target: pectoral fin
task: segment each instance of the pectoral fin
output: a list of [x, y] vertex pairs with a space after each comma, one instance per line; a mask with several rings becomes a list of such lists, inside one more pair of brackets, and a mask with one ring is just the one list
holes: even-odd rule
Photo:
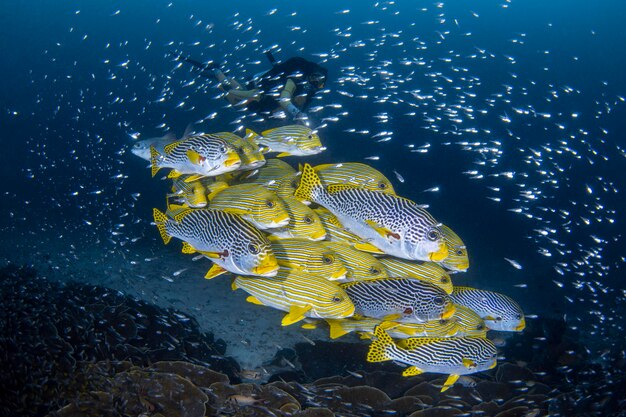
[[275, 156], [279, 158], [284, 157], [291, 156], [291, 154], [287, 152], [282, 152], [280, 153], [279, 154]]
[[384, 238], [393, 238], [397, 240], [400, 240], [401, 236], [397, 233], [396, 233], [385, 227], [381, 226], [377, 223], [373, 221], [369, 220], [364, 221]]
[[423, 373], [424, 371], [420, 369], [415, 366], [410, 366], [403, 371], [402, 375], [406, 377], [413, 376], [415, 376]]
[[448, 377], [444, 383], [440, 392], [443, 392], [447, 390], [454, 385], [455, 382], [459, 379], [460, 375], [452, 374], [448, 376]]
[[[223, 255], [223, 253], [221, 252], [200, 251], [199, 251], [198, 252], [207, 257], [211, 259], [220, 259]], [[214, 265], [214, 267], [219, 267], [216, 265]]]
[[[216, 264], [214, 264], [205, 275], [204, 279], [212, 279], [218, 276], [227, 272], [229, 272], [227, 270]], [[210, 252], [200, 252], [205, 255]]]
[[401, 314], [395, 313], [397, 314], [391, 314], [384, 317], [383, 316], [383, 321], [388, 322], [396, 320], [402, 317]]
[[285, 315], [281, 322], [281, 326], [287, 326], [297, 322], [304, 319], [306, 313], [313, 307], [310, 305], [302, 306], [298, 306], [292, 305], [290, 308], [289, 313]]
[[306, 323], [302, 325], [301, 328], [309, 330], [313, 330], [317, 328], [317, 324], [315, 323]]
[[462, 362], [465, 367], [470, 370], [476, 368], [477, 366], [477, 364], [473, 361], [471, 359], [463, 358]]
[[192, 164], [197, 165], [198, 165], [203, 162], [206, 158], [205, 158], [197, 152], [189, 148], [186, 152], [187, 157]]
[[198, 180], [204, 177], [201, 175], [191, 175], [184, 179], [186, 180], [183, 180], [187, 183], [193, 182]]
[[257, 305], [264, 305], [262, 302], [255, 297], [253, 296], [248, 296], [246, 299], [247, 302]]
[[330, 331], [330, 337], [331, 339], [335, 339], [340, 337], [348, 333], [348, 332], [342, 325], [340, 320], [327, 320], [328, 325], [329, 323]]
[[371, 253], [376, 254], [384, 254], [384, 252], [375, 246], [369, 243], [357, 243], [353, 245], [354, 248], [362, 251]]

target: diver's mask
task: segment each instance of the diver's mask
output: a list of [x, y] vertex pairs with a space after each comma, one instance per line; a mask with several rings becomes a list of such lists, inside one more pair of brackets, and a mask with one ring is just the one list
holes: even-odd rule
[[308, 76], [308, 78], [309, 84], [313, 86], [314, 88], [319, 89], [323, 88], [325, 84], [326, 79], [326, 75], [320, 72], [315, 72]]

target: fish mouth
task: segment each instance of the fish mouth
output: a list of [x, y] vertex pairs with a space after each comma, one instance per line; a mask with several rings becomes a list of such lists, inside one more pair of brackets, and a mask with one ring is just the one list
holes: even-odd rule
[[224, 166], [229, 167], [236, 165], [240, 165], [241, 164], [241, 160], [239, 156], [236, 152], [232, 151], [227, 154], [227, 158], [224, 162]]
[[469, 262], [464, 262], [460, 263], [456, 264], [458, 265], [453, 265], [460, 271], [466, 271], [469, 267]]
[[441, 244], [439, 248], [436, 252], [432, 252], [428, 254], [429, 260], [430, 260], [434, 262], [438, 262], [443, 260], [447, 258], [448, 254], [448, 249], [446, 245], [445, 244]]
[[332, 274], [329, 280], [337, 280], [345, 278], [345, 277], [348, 272], [346, 268], [345, 267], [341, 267], [339, 270]]
[[524, 317], [519, 324], [514, 328], [514, 330], [519, 332], [520, 331], [525, 330], [523, 329], [527, 326], [526, 325]]
[[326, 237], [326, 232], [323, 230], [315, 232], [312, 235], [311, 233], [311, 238], [313, 241], [317, 241], [322, 240]]
[[270, 261], [253, 268], [252, 269], [253, 274], [258, 276], [271, 277], [276, 276], [279, 269], [278, 263]]
[[454, 314], [456, 310], [456, 307], [451, 303], [446, 308], [441, 315], [441, 319], [445, 319], [444, 320], [451, 318]]

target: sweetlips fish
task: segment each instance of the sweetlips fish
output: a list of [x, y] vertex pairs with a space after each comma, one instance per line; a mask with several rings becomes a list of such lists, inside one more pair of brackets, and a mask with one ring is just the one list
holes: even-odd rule
[[469, 308], [455, 303], [455, 313], [453, 318], [457, 324], [458, 328], [457, 336], [475, 336], [486, 337], [487, 332], [489, 329], [484, 321], [476, 312]]
[[443, 290], [432, 284], [419, 280], [404, 278], [386, 278], [382, 279], [349, 282], [340, 284], [340, 287], [344, 289], [355, 305], [357, 315], [367, 317], [383, 319], [388, 321], [422, 323], [433, 320], [446, 319], [452, 317], [455, 311], [455, 307], [450, 298]]
[[366, 339], [370, 339], [373, 335], [376, 326], [382, 325], [390, 336], [400, 339], [414, 337], [451, 337], [457, 335], [458, 330], [458, 325], [454, 318], [430, 321], [423, 323], [405, 323], [391, 322], [373, 318], [364, 317], [358, 318], [353, 317], [341, 320], [331, 319], [325, 319], [330, 328], [330, 338], [334, 339], [355, 331], [361, 333], [361, 338]]
[[282, 239], [271, 242], [272, 249], [280, 266], [303, 272], [325, 278], [329, 280], [339, 280], [344, 278], [347, 272], [346, 268], [341, 260], [334, 251], [321, 243], [300, 239]]
[[346, 229], [337, 218], [337, 217], [328, 210], [323, 207], [319, 207], [313, 210], [319, 217], [326, 232], [326, 240], [337, 243], [344, 243], [364, 252], [375, 254], [384, 254], [381, 250], [366, 242], [358, 236]]
[[388, 278], [385, 268], [377, 258], [370, 254], [358, 250], [351, 246], [344, 243], [324, 241], [320, 242], [326, 247], [332, 250], [345, 266], [348, 269], [343, 281], [352, 281], [373, 279]]
[[322, 145], [319, 137], [316, 131], [306, 126], [300, 125], [289, 125], [263, 131], [260, 136], [250, 129], [246, 129], [246, 134], [251, 140], [268, 148], [270, 152], [280, 152], [276, 157], [316, 155], [326, 149]]
[[195, 135], [182, 140], [171, 143], [165, 146], [162, 154], [152, 145], [151, 150], [152, 177], [162, 168], [169, 168], [173, 169], [167, 177], [175, 178], [183, 174], [193, 174], [185, 180], [190, 182], [204, 176], [215, 176], [238, 169], [241, 164], [241, 159], [232, 146], [222, 139], [207, 135]]
[[219, 132], [208, 134], [210, 136], [221, 138], [233, 147], [241, 159], [241, 164], [238, 170], [251, 170], [256, 169], [264, 165], [266, 161], [262, 151], [256, 143], [251, 140], [247, 136], [243, 138], [231, 132]]
[[272, 240], [276, 239], [297, 238], [313, 241], [322, 241], [326, 236], [326, 232], [317, 214], [312, 209], [293, 197], [280, 197], [289, 215], [289, 223], [285, 226], [268, 230], [270, 234], [269, 238]]
[[267, 306], [280, 310], [288, 312], [282, 320], [281, 325], [286, 326], [298, 322], [307, 317], [316, 318], [342, 319], [352, 316], [354, 312], [354, 306], [344, 291], [334, 283], [321, 277], [286, 268], [281, 268], [275, 277], [261, 278], [238, 276], [234, 279], [232, 286], [233, 290], [240, 288], [250, 294], [246, 301], [256, 304]]
[[276, 194], [257, 184], [238, 184], [223, 189], [214, 194], [210, 198], [209, 207], [213, 209], [225, 211], [239, 215], [259, 229], [263, 230], [284, 227], [288, 225], [290, 218], [287, 209], [282, 201]]
[[444, 241], [448, 249], [448, 256], [443, 260], [439, 262], [442, 267], [455, 272], [465, 272], [469, 267], [469, 260], [467, 248], [459, 236], [451, 229], [443, 223], [440, 227]]
[[160, 137], [154, 137], [136, 141], [130, 151], [135, 155], [147, 161], [150, 161], [150, 148], [153, 147], [160, 153], [164, 153], [164, 147], [169, 144], [184, 139], [192, 135], [192, 126], [190, 123], [186, 128], [186, 129], [182, 137], [179, 140], [174, 133], [170, 132]]
[[294, 195], [298, 199], [319, 204], [330, 210], [347, 229], [386, 253], [403, 259], [433, 261], [441, 261], [447, 257], [448, 251], [443, 239], [439, 224], [429, 213], [410, 200], [393, 195], [353, 186], [335, 184], [324, 187], [318, 175], [309, 164], [304, 164], [299, 186]]
[[383, 257], [378, 259], [386, 269], [387, 273], [390, 277], [415, 278], [433, 284], [443, 289], [446, 293], [450, 294], [453, 289], [452, 282], [448, 273], [441, 267], [438, 264], [430, 262], [412, 261], [390, 257]]
[[427, 372], [449, 374], [440, 392], [443, 392], [450, 388], [458, 379], [460, 375], [472, 374], [494, 368], [497, 363], [497, 349], [489, 339], [479, 337], [421, 338], [402, 339], [396, 344], [388, 333], [384, 330], [383, 326], [377, 326], [374, 332], [376, 338], [371, 344], [367, 356], [367, 362], [379, 362], [391, 360], [409, 365], [411, 365], [403, 371], [402, 376], [412, 376]]
[[315, 166], [314, 169], [324, 185], [327, 186], [333, 184], [351, 185], [368, 189], [375, 191], [380, 191], [394, 195], [396, 194], [392, 184], [383, 174], [374, 168], [366, 164], [360, 163], [349, 162], [347, 163], [325, 164]]
[[509, 297], [503, 294], [495, 292], [467, 287], [459, 287], [455, 286], [450, 296], [455, 304], [461, 305], [469, 308], [476, 312], [484, 321], [486, 325], [489, 329], [503, 331], [522, 331], [525, 327], [525, 316], [519, 304]]
[[183, 241], [183, 253], [200, 253], [209, 258], [214, 264], [205, 277], [209, 279], [226, 272], [267, 277], [275, 276], [279, 268], [277, 261], [271, 249], [270, 243], [264, 235], [251, 224], [235, 214], [209, 209], [180, 209], [173, 218], [155, 208], [153, 211], [154, 221], [165, 244], [169, 243], [173, 236]]

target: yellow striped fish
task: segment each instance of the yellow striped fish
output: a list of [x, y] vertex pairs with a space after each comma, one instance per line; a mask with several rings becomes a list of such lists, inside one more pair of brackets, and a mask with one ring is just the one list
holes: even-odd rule
[[239, 215], [261, 230], [283, 227], [288, 225], [290, 220], [288, 212], [282, 201], [276, 194], [257, 184], [237, 184], [220, 191], [211, 197], [209, 205], [210, 208], [229, 212]]
[[497, 363], [497, 350], [489, 339], [477, 337], [422, 338], [403, 339], [396, 344], [383, 327], [377, 326], [374, 333], [376, 338], [370, 346], [367, 356], [367, 362], [379, 362], [391, 360], [411, 365], [403, 371], [403, 376], [412, 376], [427, 372], [450, 374], [440, 391], [442, 392], [448, 389], [458, 380], [459, 376], [483, 371], [494, 368]]
[[455, 286], [450, 296], [455, 304], [466, 306], [473, 310], [482, 318], [489, 329], [503, 331], [522, 331], [526, 326], [524, 314], [518, 303], [509, 297], [500, 293], [467, 287], [463, 287]]
[[317, 318], [340, 319], [352, 316], [354, 312], [354, 306], [345, 292], [334, 283], [323, 278], [285, 268], [281, 268], [275, 277], [265, 278], [258, 278], [238, 276], [233, 282], [233, 290], [240, 288], [251, 295], [246, 300], [255, 304], [268, 306], [277, 309], [288, 312], [280, 323], [285, 326], [295, 323], [307, 317]]
[[395, 195], [395, 191], [391, 183], [382, 173], [370, 166], [362, 163], [352, 163], [325, 164], [315, 166], [314, 169], [324, 185], [339, 184], [350, 185], [387, 193]]
[[172, 186], [172, 194], [169, 194], [168, 197], [176, 197], [180, 199], [182, 203], [192, 208], [202, 208], [207, 206], [207, 190], [200, 180], [189, 182], [185, 181], [186, 176], [181, 176], [181, 177], [173, 179]]
[[448, 257], [439, 262], [442, 266], [449, 270], [456, 271], [466, 271], [469, 267], [469, 259], [467, 249], [464, 243], [456, 233], [447, 226], [442, 224], [440, 227], [444, 241], [448, 249]]
[[347, 268], [347, 274], [343, 280], [348, 281], [366, 280], [371, 279], [388, 278], [385, 267], [381, 264], [379, 260], [370, 254], [358, 250], [344, 243], [323, 241], [322, 244], [335, 252], [337, 256]]
[[430, 321], [423, 323], [401, 323], [385, 321], [378, 319], [364, 317], [360, 318], [350, 317], [352, 318], [341, 320], [327, 319], [330, 329], [330, 338], [334, 339], [355, 331], [361, 333], [361, 338], [368, 339], [372, 337], [376, 326], [382, 325], [392, 338], [401, 339], [412, 337], [449, 337], [457, 335], [458, 330], [458, 325], [454, 318]]
[[275, 180], [288, 175], [293, 175], [298, 172], [289, 164], [279, 159], [273, 158], [266, 160], [266, 164], [255, 172], [246, 177], [245, 182], [260, 184], [265, 186], [269, 181]]
[[456, 310], [453, 318], [456, 322], [459, 328], [457, 336], [469, 336], [486, 337], [487, 332], [489, 329], [484, 321], [476, 312], [469, 308], [455, 303]]
[[379, 259], [386, 269], [387, 273], [390, 277], [407, 278], [412, 278], [417, 279], [431, 283], [443, 289], [448, 294], [452, 293], [453, 287], [449, 274], [437, 264], [429, 262], [411, 261], [390, 257], [384, 257]]
[[361, 251], [378, 254], [384, 254], [381, 250], [370, 244], [365, 242], [358, 236], [345, 229], [334, 214], [323, 207], [320, 207], [313, 210], [319, 217], [326, 232], [326, 240], [338, 243], [344, 243], [354, 247]]
[[210, 136], [218, 137], [224, 140], [234, 148], [241, 160], [240, 170], [249, 170], [259, 168], [265, 164], [265, 158], [258, 145], [247, 137], [243, 138], [231, 132], [219, 132], [210, 134]]
[[273, 191], [278, 195], [282, 197], [293, 197], [295, 191], [299, 183], [299, 174], [290, 174], [279, 178], [269, 181], [265, 183], [265, 187]]
[[332, 212], [345, 227], [389, 255], [411, 260], [440, 261], [446, 258], [448, 253], [436, 220], [425, 210], [412, 201], [398, 196], [343, 184], [333, 184], [325, 188], [315, 170], [308, 164], [304, 165], [300, 184], [294, 196], [300, 200], [318, 203]]
[[315, 242], [299, 239], [282, 239], [271, 242], [272, 249], [280, 266], [322, 277], [331, 280], [337, 280], [342, 279], [346, 276], [347, 270], [340, 258], [333, 250], [319, 242]]
[[263, 131], [260, 136], [248, 128], [245, 134], [255, 142], [267, 146], [270, 152], [279, 152], [278, 157], [291, 156], [289, 155], [300, 156], [315, 155], [326, 149], [321, 143], [317, 132], [306, 126], [300, 125], [289, 125]]
[[305, 239], [313, 241], [319, 241], [325, 239], [326, 233], [317, 214], [310, 208], [293, 197], [282, 197], [281, 199], [287, 210], [290, 219], [288, 225], [281, 228], [276, 228], [268, 231], [273, 239], [296, 238]]
[[175, 237], [183, 241], [183, 253], [193, 253], [198, 252], [209, 258], [214, 264], [205, 277], [209, 279], [228, 271], [239, 274], [263, 276], [267, 277], [276, 275], [279, 267], [268, 240], [261, 232], [237, 215], [217, 210], [203, 209], [188, 209], [180, 211], [172, 219], [155, 208], [153, 211], [154, 221], [165, 244]]

